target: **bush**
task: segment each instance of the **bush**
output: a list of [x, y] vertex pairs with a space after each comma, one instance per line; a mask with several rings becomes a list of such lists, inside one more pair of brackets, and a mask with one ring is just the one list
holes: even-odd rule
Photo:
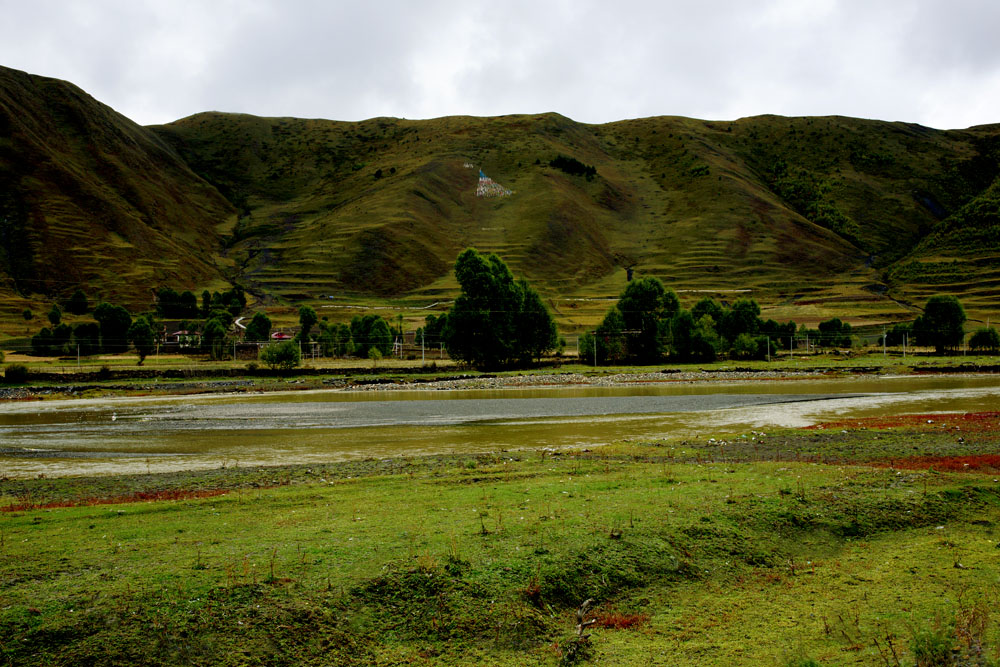
[[994, 327], [985, 327], [977, 330], [972, 336], [969, 341], [969, 347], [973, 350], [980, 353], [986, 352], [994, 355], [1000, 348], [1000, 335]]
[[25, 365], [19, 364], [12, 364], [6, 367], [4, 375], [4, 382], [7, 384], [26, 384], [28, 380], [28, 369]]
[[267, 366], [273, 370], [290, 370], [298, 366], [301, 362], [301, 356], [298, 344], [293, 341], [286, 341], [281, 343], [269, 345], [261, 351], [260, 358]]

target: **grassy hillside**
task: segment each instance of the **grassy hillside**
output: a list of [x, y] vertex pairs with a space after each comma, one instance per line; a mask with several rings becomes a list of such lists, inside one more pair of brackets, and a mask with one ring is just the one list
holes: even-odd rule
[[[357, 123], [252, 117], [211, 113], [154, 128], [242, 211], [229, 251], [257, 291], [296, 301], [330, 294], [403, 297], [403, 302], [428, 303], [455, 293], [449, 269], [458, 250], [469, 245], [496, 252], [549, 296], [565, 328], [589, 327], [607, 305], [622, 287], [626, 267], [661, 278], [680, 292], [712, 292], [725, 299], [736, 290], [752, 290], [757, 298], [799, 318], [818, 318], [842, 308], [871, 319], [905, 317], [907, 310], [886, 295], [921, 301], [930, 292], [897, 277], [908, 256], [931, 233], [949, 241], [953, 222], [940, 223], [982, 194], [997, 173], [991, 128], [948, 133], [914, 125], [833, 117], [792, 119], [768, 116], [721, 123], [663, 116], [592, 127], [555, 114], [414, 121], [381, 118]], [[475, 195], [479, 169], [514, 192], [508, 197], [486, 200]], [[560, 154], [597, 168], [591, 180], [548, 166]], [[955, 290], [976, 294], [981, 286], [971, 281]]]
[[0, 68], [0, 287], [7, 310], [34, 304], [40, 295], [65, 298], [81, 287], [93, 298], [117, 299], [136, 306], [149, 303], [149, 288], [163, 282], [192, 287], [217, 282], [221, 276], [216, 257], [222, 235], [234, 219], [232, 206], [209, 184], [201, 179], [157, 136], [96, 101], [69, 83]]
[[[3, 69], [0, 169], [7, 187], [5, 247], [30, 247], [29, 256], [7, 252], [0, 268], [12, 293], [54, 295], [86, 285], [103, 294], [131, 294], [163, 281], [196, 289], [227, 279], [240, 282], [265, 303], [385, 304], [419, 320], [422, 307], [455, 296], [451, 265], [464, 246], [498, 253], [548, 298], [564, 331], [590, 328], [625, 283], [625, 269], [660, 277], [690, 302], [708, 292], [726, 300], [747, 289], [775, 316], [812, 321], [835, 315], [873, 322], [907, 318], [932, 292], [953, 291], [983, 314], [995, 309], [997, 188], [999, 125], [945, 132], [909, 124], [842, 118], [788, 118], [765, 116], [720, 123], [667, 116], [588, 126], [556, 114], [488, 118], [452, 117], [421, 121], [386, 118], [349, 122], [203, 113], [163, 126], [140, 128], [66, 84]], [[510, 196], [490, 198], [476, 196], [479, 170], [510, 191]], [[549, 165], [560, 155], [597, 170], [590, 178]]]

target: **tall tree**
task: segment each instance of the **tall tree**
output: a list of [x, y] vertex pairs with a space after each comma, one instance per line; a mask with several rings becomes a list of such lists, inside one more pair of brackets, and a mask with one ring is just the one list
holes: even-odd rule
[[139, 357], [138, 365], [142, 365], [145, 359], [155, 349], [155, 334], [151, 323], [147, 317], [139, 317], [129, 327], [127, 333], [127, 337], [134, 347]]
[[103, 351], [114, 353], [127, 351], [128, 347], [128, 330], [132, 322], [131, 315], [124, 307], [102, 302], [95, 309], [93, 315], [100, 326]]
[[312, 307], [305, 305], [300, 307], [299, 312], [300, 330], [299, 335], [299, 339], [304, 342], [308, 342], [311, 329], [318, 321], [317, 313]]
[[641, 363], [654, 363], [662, 357], [664, 349], [663, 337], [665, 325], [679, 309], [679, 301], [673, 290], [667, 290], [659, 279], [654, 277], [647, 277], [628, 283], [621, 295], [616, 307], [621, 313], [625, 328], [629, 356]]
[[554, 327], [550, 315], [538, 296], [523, 280], [516, 283], [507, 265], [495, 254], [481, 254], [471, 247], [461, 253], [455, 262], [455, 274], [462, 291], [448, 314], [444, 338], [449, 354], [454, 358], [481, 368], [499, 368], [536, 359], [555, 346], [557, 337], [552, 334]]
[[81, 289], [77, 289], [66, 303], [66, 310], [74, 314], [82, 315], [89, 311], [89, 303], [85, 293]]
[[519, 310], [515, 322], [515, 333], [517, 341], [519, 364], [529, 365], [541, 359], [544, 354], [558, 346], [558, 337], [556, 325], [539, 295], [526, 280], [520, 279], [517, 283], [517, 289], [520, 297]]
[[952, 295], [939, 295], [930, 297], [924, 309], [924, 313], [916, 318], [913, 325], [913, 332], [918, 344], [934, 346], [938, 354], [960, 346], [964, 338], [964, 325], [967, 319], [964, 309], [958, 299]]
[[53, 326], [58, 326], [61, 321], [62, 313], [60, 309], [57, 304], [53, 304], [50, 310], [48, 311], [47, 316], [48, 319]]
[[245, 335], [246, 339], [250, 341], [265, 341], [269, 340], [272, 323], [266, 314], [259, 312], [255, 314], [246, 328]]

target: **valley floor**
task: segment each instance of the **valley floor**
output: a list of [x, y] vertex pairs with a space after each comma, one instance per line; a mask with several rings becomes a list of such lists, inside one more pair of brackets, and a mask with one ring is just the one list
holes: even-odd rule
[[[1000, 413], [862, 419], [815, 428], [729, 434], [691, 441], [616, 442], [593, 451], [524, 451], [477, 455], [373, 459], [328, 465], [243, 468], [137, 476], [0, 481], [0, 657], [9, 665], [144, 664], [186, 665], [397, 664], [833, 665], [846, 664], [997, 664], [1000, 642], [996, 612], [1000, 589]], [[590, 627], [579, 637], [576, 613], [588, 598]]]

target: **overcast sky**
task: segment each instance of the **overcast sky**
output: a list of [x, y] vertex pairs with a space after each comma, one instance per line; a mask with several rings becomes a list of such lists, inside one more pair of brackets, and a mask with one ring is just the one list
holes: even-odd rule
[[574, 0], [491, 2], [436, 0], [357, 2], [305, 0], [0, 0], [0, 65], [67, 80], [141, 124], [162, 123], [207, 110], [351, 120], [382, 116], [428, 118], [449, 115], [494, 115], [555, 111], [579, 121], [597, 123], [659, 114], [723, 120], [768, 113], [784, 115], [839, 115], [914, 122], [942, 129], [1000, 122], [1000, 3], [995, 0]]

